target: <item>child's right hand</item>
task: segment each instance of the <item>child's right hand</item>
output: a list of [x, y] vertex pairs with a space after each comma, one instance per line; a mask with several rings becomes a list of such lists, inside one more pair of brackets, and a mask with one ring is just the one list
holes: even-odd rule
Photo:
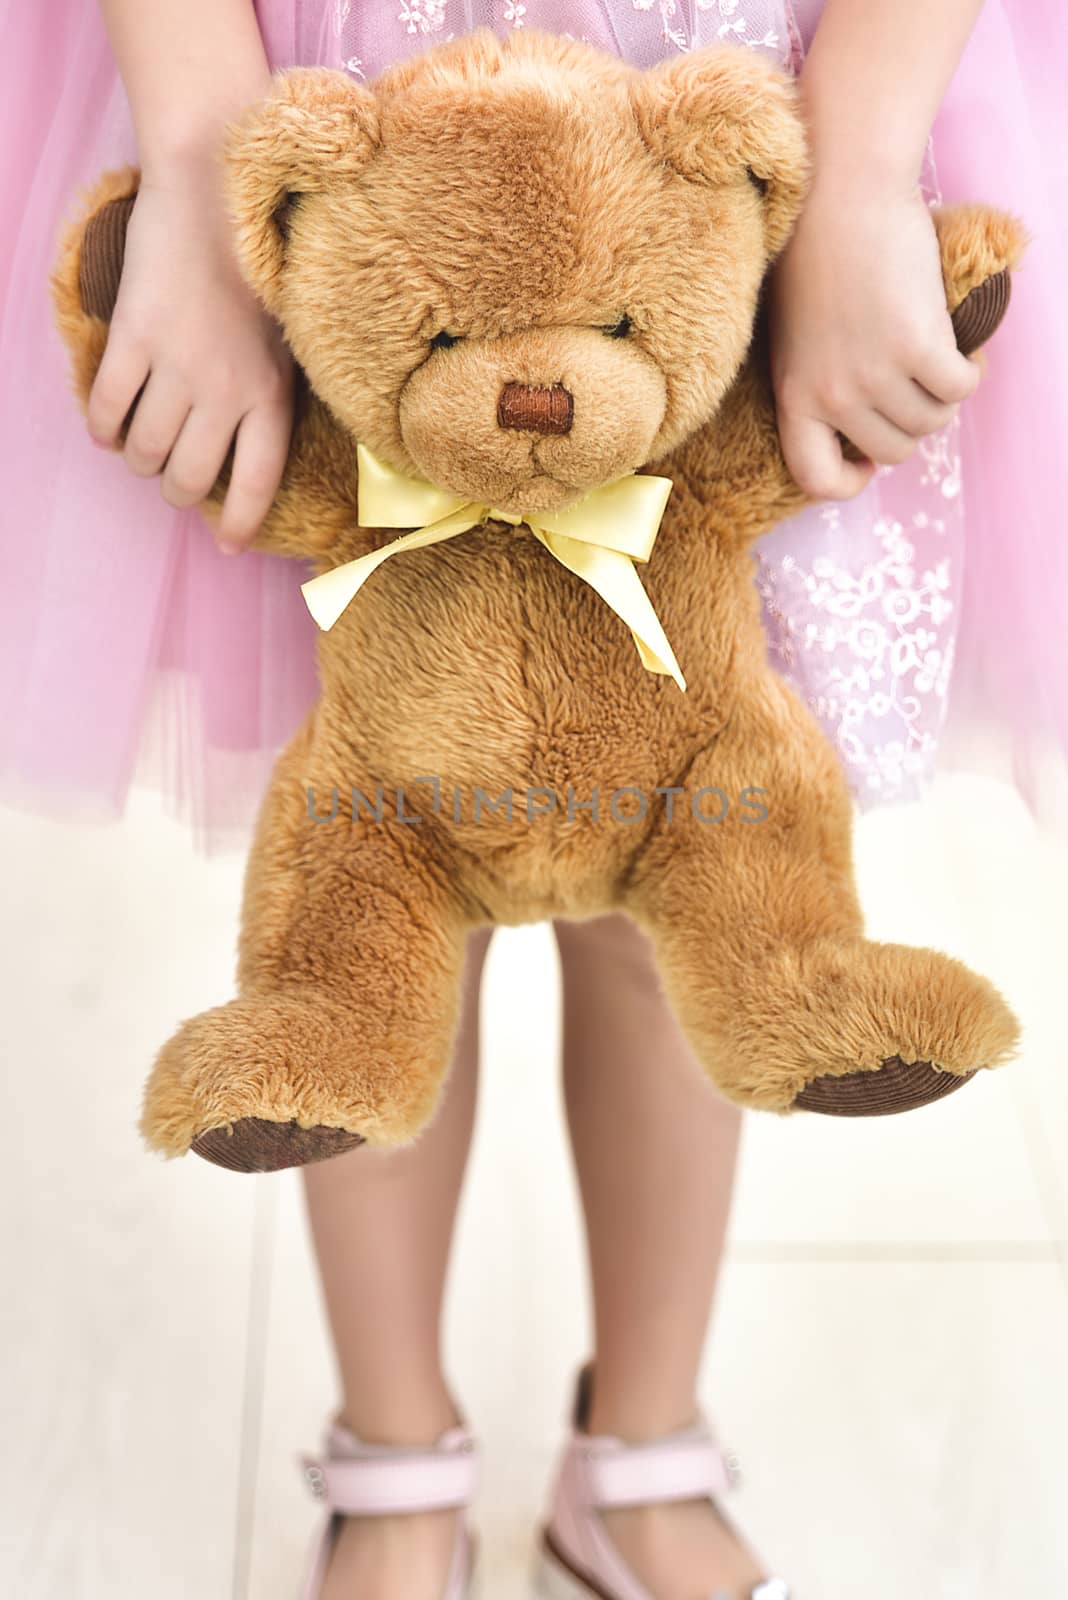
[[233, 469], [217, 533], [220, 548], [232, 553], [248, 546], [271, 506], [285, 467], [293, 420], [293, 364], [278, 329], [242, 281], [229, 240], [229, 227], [213, 162], [197, 161], [142, 183], [129, 224], [121, 284], [105, 352], [88, 404], [89, 433], [102, 446], [118, 449], [124, 420], [136, 404], [122, 450], [129, 469], [140, 476], [162, 475], [162, 494], [171, 506], [185, 508], [205, 500], [233, 443]]

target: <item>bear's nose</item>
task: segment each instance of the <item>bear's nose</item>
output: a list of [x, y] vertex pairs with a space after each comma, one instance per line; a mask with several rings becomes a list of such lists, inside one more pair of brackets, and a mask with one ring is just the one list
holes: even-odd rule
[[498, 401], [497, 420], [501, 428], [530, 431], [545, 434], [564, 435], [570, 431], [573, 419], [573, 395], [560, 384], [549, 387], [538, 387], [509, 382], [503, 388]]

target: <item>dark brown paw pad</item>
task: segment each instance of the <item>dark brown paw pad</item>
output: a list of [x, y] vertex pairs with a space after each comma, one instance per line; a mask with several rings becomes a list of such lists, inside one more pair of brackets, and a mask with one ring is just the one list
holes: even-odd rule
[[1008, 271], [1004, 270], [981, 283], [971, 290], [951, 316], [958, 346], [963, 355], [971, 355], [989, 340], [1000, 325], [1007, 311], [1011, 294], [1011, 277]]
[[874, 1071], [859, 1071], [838, 1076], [824, 1075], [812, 1081], [794, 1101], [794, 1108], [823, 1114], [844, 1117], [866, 1117], [899, 1114], [939, 1100], [959, 1089], [975, 1076], [974, 1072], [960, 1075], [938, 1070], [925, 1062], [907, 1063], [896, 1057], [888, 1060], [881, 1069]]
[[89, 315], [110, 322], [117, 299], [123, 264], [127, 228], [136, 197], [130, 197], [112, 201], [91, 217], [85, 228], [79, 260], [79, 295], [82, 308]]
[[259, 1118], [241, 1118], [230, 1126], [208, 1130], [193, 1140], [192, 1150], [207, 1161], [229, 1170], [245, 1172], [268, 1172], [307, 1165], [342, 1154], [364, 1143], [362, 1136], [337, 1128], [322, 1126], [303, 1128], [295, 1121], [281, 1123]]

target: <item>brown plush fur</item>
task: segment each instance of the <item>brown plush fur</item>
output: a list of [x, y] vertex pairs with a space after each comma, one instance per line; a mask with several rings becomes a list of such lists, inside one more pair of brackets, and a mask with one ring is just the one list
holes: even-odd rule
[[[688, 693], [644, 669], [622, 622], [523, 529], [498, 522], [385, 564], [320, 643], [321, 702], [278, 765], [248, 866], [237, 1000], [187, 1022], [161, 1054], [149, 1087], [143, 1128], [154, 1147], [179, 1154], [202, 1132], [254, 1118], [351, 1130], [382, 1146], [411, 1139], [431, 1116], [450, 1054], [464, 939], [472, 926], [626, 910], [654, 937], [667, 991], [708, 1073], [732, 1099], [784, 1111], [815, 1078], [877, 1071], [894, 1056], [963, 1077], [1012, 1053], [1017, 1025], [992, 986], [943, 954], [864, 941], [850, 858], [851, 803], [839, 762], [809, 712], [767, 665], [748, 547], [803, 500], [779, 453], [762, 337], [752, 338], [762, 279], [802, 202], [806, 155], [791, 85], [745, 50], [699, 52], [642, 75], [576, 42], [527, 33], [470, 36], [396, 67], [371, 89], [320, 71], [291, 72], [234, 136], [229, 159], [243, 268], [282, 325], [309, 383], [282, 489], [258, 547], [334, 566], [395, 536], [355, 526], [355, 440], [401, 469], [519, 515], [570, 504], [603, 482], [648, 464], [676, 485], [644, 581], [688, 680]], [[1022, 236], [1013, 222], [972, 206], [939, 217], [949, 307], [1017, 259]], [[60, 320], [84, 400], [107, 333], [76, 301], [81, 227], [70, 235], [56, 276]], [[497, 398], [506, 382], [565, 386], [575, 398], [571, 432], [544, 438], [498, 425]], [[347, 820], [353, 787], [373, 802], [381, 785], [383, 819]], [[477, 805], [477, 791], [514, 793], [514, 817]], [[90, 196], [89, 213], [136, 182], [121, 173]], [[323, 813], [340, 790], [337, 820], [312, 821], [307, 791]], [[529, 818], [525, 798], [535, 789], [556, 800]], [[429, 343], [442, 329], [463, 339], [451, 349]]]

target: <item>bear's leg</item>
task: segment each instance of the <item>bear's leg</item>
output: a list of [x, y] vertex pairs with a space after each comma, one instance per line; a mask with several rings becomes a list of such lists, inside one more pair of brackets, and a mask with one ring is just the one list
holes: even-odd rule
[[[865, 940], [849, 856], [850, 814], [843, 782], [826, 766], [808, 793], [794, 787], [795, 776], [772, 764], [765, 780], [746, 778], [763, 788], [767, 817], [753, 821], [754, 808], [738, 801], [741, 785], [725, 779], [721, 761], [705, 755], [696, 762], [685, 792], [675, 797], [673, 822], [665, 822], [633, 874], [624, 905], [655, 941], [665, 991], [703, 1064], [721, 1091], [738, 1103], [783, 1112], [800, 1108], [840, 1116], [877, 1115], [910, 1110], [958, 1089], [980, 1068], [997, 1065], [1011, 1055], [1018, 1031], [1014, 1018], [993, 986], [960, 963], [933, 951]], [[713, 818], [724, 808], [712, 786], [730, 800], [722, 822], [696, 820], [693, 796], [708, 786], [695, 809]]]
[[[147, 1088], [142, 1128], [149, 1145], [171, 1156], [192, 1150], [217, 1164], [242, 1171], [266, 1171], [322, 1159], [365, 1142], [389, 1147], [410, 1140], [427, 1123], [434, 1109], [450, 1055], [467, 929], [470, 925], [423, 841], [430, 826], [352, 816], [342, 793], [335, 820], [317, 822], [309, 812], [304, 735], [283, 755], [264, 808], [246, 878], [238, 999], [186, 1021], [160, 1053]], [[331, 810], [328, 790], [314, 789], [315, 805]]]

